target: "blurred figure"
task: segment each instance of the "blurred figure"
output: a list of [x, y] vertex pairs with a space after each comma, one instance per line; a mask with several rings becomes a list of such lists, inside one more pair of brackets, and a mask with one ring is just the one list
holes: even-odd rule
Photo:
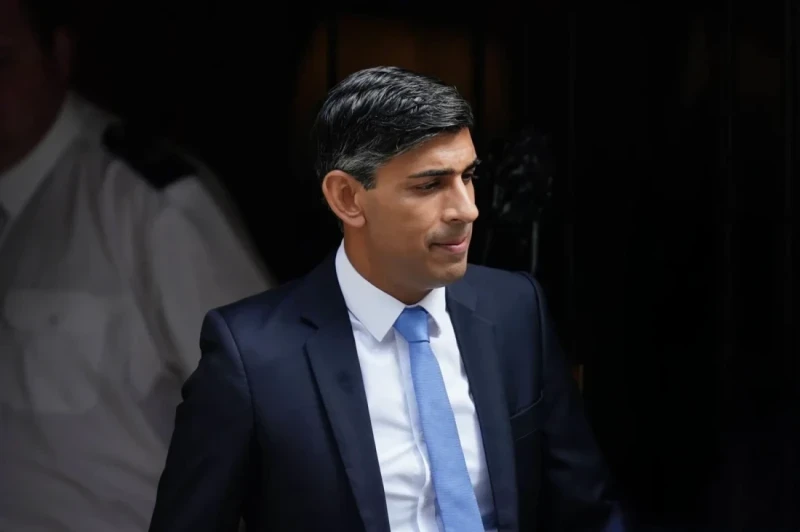
[[0, 0], [0, 309], [0, 531], [142, 532], [148, 528], [183, 381], [198, 365], [201, 318], [208, 309], [270, 287], [269, 277], [256, 261], [217, 192], [210, 192], [193, 162], [123, 127], [114, 117], [74, 95], [69, 88], [72, 53], [67, 1]]

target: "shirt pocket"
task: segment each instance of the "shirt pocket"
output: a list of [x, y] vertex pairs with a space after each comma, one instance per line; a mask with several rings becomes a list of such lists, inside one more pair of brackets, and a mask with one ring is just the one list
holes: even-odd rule
[[31, 411], [45, 413], [75, 414], [87, 411], [96, 405], [98, 400], [97, 379], [101, 372], [105, 357], [109, 321], [113, 313], [111, 300], [81, 291], [30, 289], [11, 289], [7, 293], [2, 306], [4, 329], [0, 334], [1, 355], [0, 364], [0, 401], [14, 410]]

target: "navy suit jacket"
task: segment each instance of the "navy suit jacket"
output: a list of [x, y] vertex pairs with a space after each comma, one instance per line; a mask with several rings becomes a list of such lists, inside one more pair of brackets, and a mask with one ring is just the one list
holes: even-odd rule
[[[389, 532], [385, 498], [352, 329], [331, 256], [305, 278], [208, 312], [201, 333], [201, 361], [185, 384], [150, 528], [151, 532], [235, 532], [242, 517], [249, 531], [314, 532], [318, 531]], [[465, 276], [446, 289], [446, 298], [479, 418], [499, 531], [605, 530], [613, 510], [606, 470], [582, 411], [581, 400], [556, 340], [537, 284], [531, 276], [470, 265]]]

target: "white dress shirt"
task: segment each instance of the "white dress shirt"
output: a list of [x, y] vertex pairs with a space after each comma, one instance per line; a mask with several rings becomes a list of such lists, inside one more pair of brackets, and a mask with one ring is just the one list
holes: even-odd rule
[[190, 176], [159, 191], [103, 147], [102, 133], [110, 118], [74, 96], [69, 98], [48, 134], [24, 160], [0, 176], [0, 205], [6, 220], [0, 232], [0, 532], [147, 532], [184, 379], [196, 368], [200, 353], [198, 342], [203, 316], [210, 309], [268, 288], [271, 284], [200, 180]]
[[[406, 305], [371, 284], [357, 272], [348, 259], [342, 243], [338, 250], [335, 263], [339, 283], [348, 309], [363, 378], [382, 478], [391, 530], [395, 532], [436, 532], [442, 530], [440, 520], [436, 513], [435, 496], [427, 453], [418, 415], [410, 369], [408, 343], [392, 327]], [[430, 343], [440, 367], [453, 411], [468, 470], [487, 531], [494, 531], [494, 509], [478, 419], [452, 324], [446, 308], [445, 289], [436, 289], [417, 304], [430, 314]]]

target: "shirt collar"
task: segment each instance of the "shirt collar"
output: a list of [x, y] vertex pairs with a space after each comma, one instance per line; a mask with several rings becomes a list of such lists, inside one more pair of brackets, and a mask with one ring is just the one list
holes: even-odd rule
[[407, 305], [381, 290], [369, 282], [355, 269], [347, 256], [342, 241], [337, 252], [335, 262], [336, 271], [339, 283], [347, 308], [377, 341], [382, 341], [393, 327], [395, 322], [405, 308], [412, 306], [420, 306], [427, 311], [434, 326], [431, 330], [431, 337], [439, 334], [440, 328], [439, 324], [447, 318], [445, 288], [434, 289], [415, 305]]
[[0, 175], [0, 206], [12, 220], [18, 216], [67, 148], [79, 134], [81, 130], [81, 121], [77, 103], [71, 94], [66, 99], [55, 121], [43, 138], [22, 160]]

